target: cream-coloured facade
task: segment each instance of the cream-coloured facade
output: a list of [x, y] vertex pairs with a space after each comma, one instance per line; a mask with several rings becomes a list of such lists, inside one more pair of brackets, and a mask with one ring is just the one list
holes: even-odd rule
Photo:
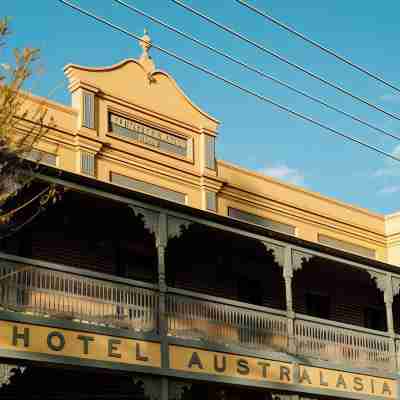
[[[91, 68], [70, 64], [65, 67], [72, 103], [70, 107], [24, 93], [28, 107], [46, 106], [55, 123], [28, 158], [40, 160], [33, 183], [16, 197], [35, 196], [17, 217], [23, 224], [0, 240], [0, 396], [5, 399], [36, 398], [44, 399], [69, 398], [159, 400], [240, 400], [302, 400], [332, 398], [376, 400], [400, 398], [398, 375], [400, 370], [400, 215], [379, 215], [216, 159], [215, 151], [219, 122], [192, 103], [168, 74], [157, 70], [149, 54], [149, 39], [146, 35], [141, 43], [143, 53], [139, 60], [128, 59], [107, 68]], [[46, 376], [46, 386], [36, 383]], [[57, 194], [50, 205], [50, 192]]]
[[[50, 114], [56, 122], [56, 126], [38, 146], [39, 150], [49, 154], [52, 164], [63, 170], [85, 174], [106, 182], [116, 182], [146, 192], [182, 202], [191, 207], [203, 209], [223, 215], [229, 215], [229, 208], [247, 213], [240, 216], [309, 241], [321, 243], [340, 248], [395, 265], [400, 265], [400, 214], [381, 215], [278, 180], [215, 158], [214, 154], [219, 122], [190, 101], [170, 75], [156, 69], [146, 47], [140, 60], [128, 59], [112, 66], [101, 68], [84, 67], [72, 64], [65, 67], [72, 99], [71, 108], [39, 97], [27, 95], [32, 104], [45, 102]], [[111, 118], [120, 119], [120, 124], [129, 126], [117, 132], [111, 130]], [[170, 140], [181, 140], [180, 146], [171, 146]], [[91, 170], [84, 170], [85, 165]]]

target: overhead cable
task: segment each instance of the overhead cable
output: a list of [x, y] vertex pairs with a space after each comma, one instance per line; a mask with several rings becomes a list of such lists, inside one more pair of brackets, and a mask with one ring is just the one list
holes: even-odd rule
[[325, 130], [330, 133], [362, 146], [389, 158], [400, 162], [400, 158], [397, 157], [379, 148], [348, 135], [326, 125], [310, 117], [293, 110], [286, 106], [280, 104], [250, 89], [244, 87], [239, 84], [224, 77], [214, 72], [203, 66], [196, 64], [189, 60], [171, 51], [161, 47], [152, 42], [147, 41], [135, 34], [113, 23], [108, 20], [82, 8], [66, 0], [55, 0], [57, 1], [111, 28], [139, 41], [141, 41], [152, 45], [152, 47], [173, 58], [226, 84], [252, 96], [264, 102], [272, 105], [279, 109]]
[[268, 79], [279, 85], [280, 85], [321, 105], [340, 114], [350, 118], [355, 121], [374, 130], [387, 136], [400, 141], [400, 137], [372, 124], [337, 107], [332, 105], [321, 99], [314, 96], [268, 74], [254, 66], [250, 65], [239, 59], [234, 57], [228, 53], [216, 48], [177, 28], [121, 0], [111, 0], [142, 16], [185, 38], [210, 51], [221, 56], [238, 65], [266, 79]]
[[218, 27], [226, 32], [255, 47], [267, 54], [285, 63], [309, 76], [342, 93], [386, 115], [387, 116], [400, 121], [400, 116], [387, 111], [379, 106], [370, 102], [370, 101], [352, 93], [351, 91], [340, 86], [293, 62], [287, 59], [279, 54], [252, 40], [240, 33], [197, 10], [191, 7], [179, 0], [169, 0], [177, 5], [185, 9], [191, 13], [201, 18]]
[[400, 93], [400, 89], [392, 83], [386, 80], [378, 75], [373, 73], [369, 71], [365, 68], [355, 63], [348, 58], [343, 56], [332, 50], [326, 47], [320, 43], [314, 40], [302, 33], [298, 31], [274, 17], [259, 9], [254, 6], [243, 0], [233, 0], [252, 11], [292, 34], [300, 38], [313, 46], [326, 53], [332, 56], [362, 73], [375, 80], [396, 91]]

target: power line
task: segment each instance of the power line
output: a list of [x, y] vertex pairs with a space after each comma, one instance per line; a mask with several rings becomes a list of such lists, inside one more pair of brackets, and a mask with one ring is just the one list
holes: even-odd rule
[[262, 77], [270, 80], [277, 84], [278, 84], [323, 106], [340, 114], [350, 118], [355, 121], [374, 130], [387, 136], [400, 141], [400, 137], [374, 125], [337, 107], [330, 104], [325, 101], [310, 94], [294, 87], [289, 84], [274, 77], [257, 68], [242, 61], [225, 52], [214, 47], [163, 21], [121, 0], [111, 0], [146, 18], [183, 37], [210, 51], [223, 57], [250, 71], [255, 73]]
[[206, 68], [178, 55], [171, 51], [161, 47], [152, 42], [148, 42], [137, 35], [113, 23], [102, 17], [100, 17], [66, 0], [56, 0], [59, 2], [109, 27], [139, 41], [143, 41], [152, 45], [152, 47], [169, 56], [187, 65], [212, 77], [225, 83], [226, 84], [252, 96], [266, 103], [273, 105], [277, 108], [325, 130], [331, 133], [353, 142], [387, 157], [400, 162], [400, 158], [397, 157], [378, 148], [328, 126], [312, 118], [293, 110], [270, 99], [250, 89], [244, 87], [239, 84], [224, 77]]
[[193, 8], [179, 0], [169, 0], [177, 5], [218, 27], [226, 32], [255, 47], [267, 54], [285, 63], [311, 77], [360, 102], [386, 115], [387, 116], [400, 121], [400, 116], [387, 111], [380, 107], [361, 97], [352, 93], [348, 90], [338, 85], [295, 63], [287, 59], [274, 51], [268, 49], [259, 43], [252, 40], [240, 33]]
[[243, 0], [234, 0], [236, 2], [280, 27], [292, 34], [298, 37], [317, 48], [359, 71], [379, 82], [396, 91], [400, 93], [400, 88], [396, 87], [394, 84], [387, 81], [383, 78], [369, 71], [365, 68], [355, 63], [349, 59], [326, 47], [320, 43], [314, 40], [302, 33], [298, 31], [274, 17], [259, 9], [254, 6]]

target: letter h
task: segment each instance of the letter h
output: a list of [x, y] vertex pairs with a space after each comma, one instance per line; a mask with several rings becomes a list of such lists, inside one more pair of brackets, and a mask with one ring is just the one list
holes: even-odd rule
[[25, 327], [23, 331], [23, 333], [18, 333], [18, 328], [17, 326], [13, 326], [13, 332], [12, 343], [15, 347], [16, 346], [18, 345], [18, 341], [19, 339], [23, 339], [24, 347], [29, 347], [29, 338], [30, 340], [29, 333], [29, 328]]

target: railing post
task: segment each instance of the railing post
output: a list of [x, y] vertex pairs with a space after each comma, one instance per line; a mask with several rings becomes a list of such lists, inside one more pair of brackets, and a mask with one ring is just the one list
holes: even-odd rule
[[394, 327], [393, 316], [393, 303], [394, 291], [397, 288], [393, 288], [392, 275], [389, 273], [384, 274], [382, 273], [377, 273], [374, 271], [369, 271], [370, 276], [374, 280], [377, 287], [384, 295], [384, 300], [386, 311], [387, 327], [387, 331], [390, 335], [391, 339], [390, 348], [390, 354], [393, 361], [392, 365], [394, 370], [397, 370], [398, 366], [397, 358], [396, 353], [396, 343]]
[[390, 351], [393, 362], [393, 367], [395, 371], [398, 369], [398, 362], [396, 354], [396, 343], [394, 327], [393, 316], [393, 292], [391, 275], [387, 274], [386, 288], [384, 292], [384, 300], [386, 308], [387, 322], [387, 330], [391, 337], [391, 347]]
[[[161, 350], [162, 358], [161, 362], [163, 368], [168, 368], [169, 364], [167, 335], [168, 333], [168, 323], [166, 309], [166, 301], [167, 289], [165, 271], [165, 250], [167, 245], [168, 239], [167, 217], [166, 213], [160, 213], [159, 216], [158, 233], [156, 236], [156, 242], [158, 257], [158, 274], [159, 296], [159, 332], [161, 340]], [[167, 383], [163, 382], [166, 386]]]
[[284, 256], [283, 275], [285, 283], [286, 307], [287, 314], [288, 332], [288, 352], [295, 355], [296, 351], [295, 325], [295, 314], [293, 308], [293, 301], [292, 284], [293, 274], [292, 253], [292, 249], [290, 246], [286, 246], [284, 250]]

